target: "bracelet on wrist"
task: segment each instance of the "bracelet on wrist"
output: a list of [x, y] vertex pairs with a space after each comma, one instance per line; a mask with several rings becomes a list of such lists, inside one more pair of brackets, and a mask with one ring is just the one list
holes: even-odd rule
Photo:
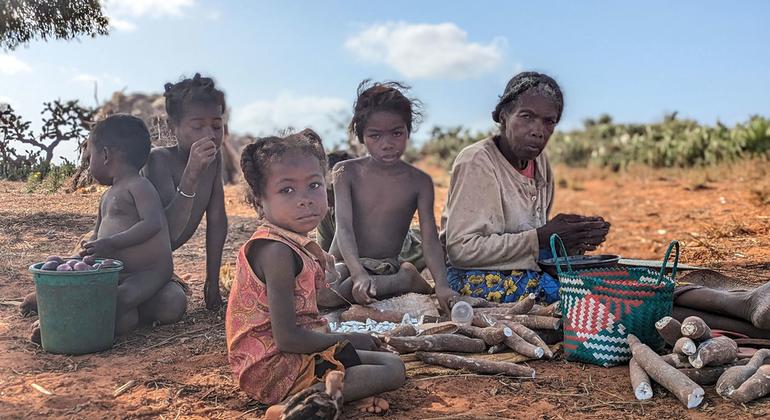
[[196, 196], [196, 192], [194, 192], [191, 194], [187, 194], [181, 190], [181, 189], [178, 185], [176, 189], [179, 194], [180, 194], [184, 197], [189, 198], [193, 198]]

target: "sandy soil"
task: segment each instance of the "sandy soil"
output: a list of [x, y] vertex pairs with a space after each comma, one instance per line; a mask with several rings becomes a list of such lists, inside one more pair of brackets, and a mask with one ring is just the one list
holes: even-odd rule
[[[265, 408], [254, 403], [235, 387], [227, 367], [223, 324], [224, 312], [208, 313], [202, 306], [205, 225], [174, 257], [178, 273], [189, 274], [193, 292], [185, 319], [179, 324], [141, 330], [118, 339], [114, 348], [103, 353], [73, 357], [48, 354], [26, 340], [33, 317], [21, 318], [16, 305], [34, 286], [26, 267], [50, 254], [67, 254], [78, 236], [92, 227], [100, 191], [50, 195], [24, 192], [24, 183], [0, 182], [0, 418], [35, 417], [72, 418], [135, 417], [168, 418], [258, 418]], [[769, 276], [770, 260], [770, 184], [765, 179], [766, 163], [753, 162], [729, 167], [692, 171], [656, 171], [640, 169], [621, 175], [603, 171], [556, 168], [559, 189], [553, 213], [566, 212], [603, 215], [614, 224], [610, 237], [600, 252], [639, 258], [661, 258], [666, 244], [675, 238], [683, 243], [683, 262], [711, 267], [756, 283]], [[643, 403], [634, 401], [625, 367], [609, 369], [558, 360], [531, 363], [539, 377], [533, 382], [472, 375], [432, 376], [412, 372], [405, 387], [386, 395], [392, 405], [388, 418], [512, 418], [620, 417], [689, 418], [714, 417], [745, 418], [763, 416], [770, 412], [770, 403], [762, 401], [739, 406], [724, 401], [710, 389], [701, 408], [688, 411], [659, 387], [653, 400]], [[254, 230], [253, 212], [240, 201], [241, 187], [226, 188], [230, 229], [225, 251], [225, 263], [233, 263], [236, 249]], [[421, 165], [437, 179], [437, 214], [444, 204], [448, 175], [435, 166]], [[121, 396], [113, 397], [115, 389], [132, 380], [135, 384]], [[30, 385], [38, 384], [54, 395], [44, 395]], [[349, 410], [346, 415], [352, 419], [357, 415]]]

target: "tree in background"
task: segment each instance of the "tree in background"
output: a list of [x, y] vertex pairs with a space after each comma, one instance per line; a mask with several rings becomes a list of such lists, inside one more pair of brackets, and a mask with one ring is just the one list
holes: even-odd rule
[[5, 50], [13, 50], [19, 46], [35, 39], [46, 41], [50, 39], [70, 40], [82, 36], [108, 35], [108, 19], [103, 13], [99, 0], [1, 0], [0, 5], [0, 47]]
[[[57, 100], [52, 102], [44, 103], [41, 133], [36, 136], [30, 128], [30, 123], [17, 114], [10, 105], [3, 105], [0, 109], [0, 179], [25, 180], [31, 173], [37, 173], [39, 178], [44, 178], [52, 168], [51, 162], [54, 157], [54, 151], [62, 142], [72, 140], [81, 141], [87, 136], [95, 114], [94, 110], [80, 106], [77, 100], [64, 102]], [[31, 150], [23, 154], [11, 146], [11, 142], [17, 142], [31, 146]]]

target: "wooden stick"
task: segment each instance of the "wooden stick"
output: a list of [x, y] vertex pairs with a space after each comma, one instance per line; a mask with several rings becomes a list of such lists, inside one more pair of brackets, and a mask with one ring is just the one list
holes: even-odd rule
[[411, 324], [401, 324], [391, 330], [384, 333], [384, 335], [394, 337], [416, 336], [417, 332], [416, 328]]
[[352, 305], [349, 309], [341, 313], [340, 318], [341, 321], [353, 321], [366, 322], [367, 319], [371, 319], [377, 322], [381, 322], [386, 321], [396, 323], [401, 323], [404, 314], [399, 312], [387, 310], [377, 310], [377, 309], [360, 305]]
[[418, 352], [417, 355], [424, 363], [443, 366], [455, 369], [464, 369], [472, 372], [486, 374], [503, 374], [516, 377], [535, 378], [535, 371], [531, 368], [508, 362], [501, 362], [481, 360], [472, 358], [442, 353], [424, 352]]
[[519, 336], [529, 343], [542, 349], [544, 353], [543, 356], [548, 359], [552, 359], [553, 354], [549, 347], [539, 335], [530, 329], [521, 324], [507, 321], [500, 321], [510, 329], [511, 331]]
[[116, 389], [113, 394], [113, 397], [117, 397], [121, 395], [134, 386], [136, 382], [135, 380], [131, 380]]
[[737, 345], [731, 338], [724, 336], [720, 336], [703, 342], [699, 345], [696, 354], [689, 356], [689, 360], [693, 367], [697, 368], [701, 368], [705, 366], [717, 366], [732, 362], [737, 359]]
[[682, 322], [681, 331], [682, 335], [690, 338], [695, 341], [703, 341], [712, 337], [711, 330], [704, 320], [696, 316], [689, 316]]
[[650, 379], [646, 372], [640, 367], [636, 361], [632, 358], [629, 362], [629, 371], [632, 387], [634, 391], [634, 394], [637, 400], [649, 400], [653, 395]]
[[510, 337], [505, 337], [504, 342], [506, 345], [516, 352], [522, 355], [526, 356], [530, 358], [539, 359], [543, 357], [545, 353], [543, 349], [532, 344], [531, 344], [515, 333], [512, 333]]
[[687, 408], [695, 408], [702, 402], [704, 395], [704, 390], [685, 375], [665, 362], [665, 361], [646, 345], [640, 342], [636, 336], [629, 334], [628, 340], [633, 356], [636, 361], [652, 379], [664, 387], [677, 397]]
[[659, 334], [669, 346], [674, 346], [677, 340], [682, 336], [681, 329], [681, 323], [672, 317], [668, 316], [661, 319], [654, 324]]
[[487, 349], [483, 340], [465, 337], [460, 335], [448, 334], [438, 334], [418, 337], [383, 337], [385, 343], [391, 346], [400, 353], [409, 353], [419, 351], [445, 351], [454, 352], [477, 353], [483, 352]]
[[690, 356], [694, 355], [697, 350], [697, 346], [693, 340], [688, 337], [680, 337], [675, 343], [673, 347], [673, 352], [679, 354]]
[[716, 383], [716, 392], [724, 398], [729, 399], [734, 392], [755, 373], [760, 366], [764, 364], [767, 358], [770, 357], [770, 349], [760, 349], [753, 355], [746, 365], [740, 366], [732, 366], [725, 370]]
[[770, 393], [770, 365], [763, 365], [758, 368], [756, 372], [736, 390], [731, 395], [731, 399], [738, 402], [745, 403], [764, 396]]
[[456, 332], [462, 335], [473, 338], [482, 339], [489, 346], [493, 346], [502, 343], [505, 337], [512, 334], [511, 330], [506, 326], [501, 325], [497, 326], [482, 328], [471, 326], [461, 325]]
[[53, 395], [53, 393], [45, 388], [35, 383], [30, 384], [30, 386], [37, 391], [45, 395], [49, 396]]

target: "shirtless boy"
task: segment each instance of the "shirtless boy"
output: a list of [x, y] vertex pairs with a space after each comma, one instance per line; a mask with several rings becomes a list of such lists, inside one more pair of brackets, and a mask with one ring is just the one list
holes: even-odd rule
[[431, 288], [411, 263], [398, 261], [398, 257], [415, 212], [418, 212], [423, 241], [425, 262], [435, 280], [437, 297], [443, 309], [448, 310], [448, 301], [453, 293], [447, 285], [443, 251], [438, 238], [434, 215], [434, 191], [431, 177], [413, 166], [401, 160], [411, 131], [414, 117], [420, 115], [414, 110], [415, 102], [403, 95], [404, 86], [397, 83], [375, 83], [370, 85], [366, 81], [360, 85], [350, 129], [367, 148], [369, 156], [341, 162], [335, 166], [333, 175], [337, 229], [331, 251], [333, 255], [345, 263], [337, 265], [343, 280], [334, 288], [346, 299], [365, 304], [379, 298], [413, 292], [430, 294]]

